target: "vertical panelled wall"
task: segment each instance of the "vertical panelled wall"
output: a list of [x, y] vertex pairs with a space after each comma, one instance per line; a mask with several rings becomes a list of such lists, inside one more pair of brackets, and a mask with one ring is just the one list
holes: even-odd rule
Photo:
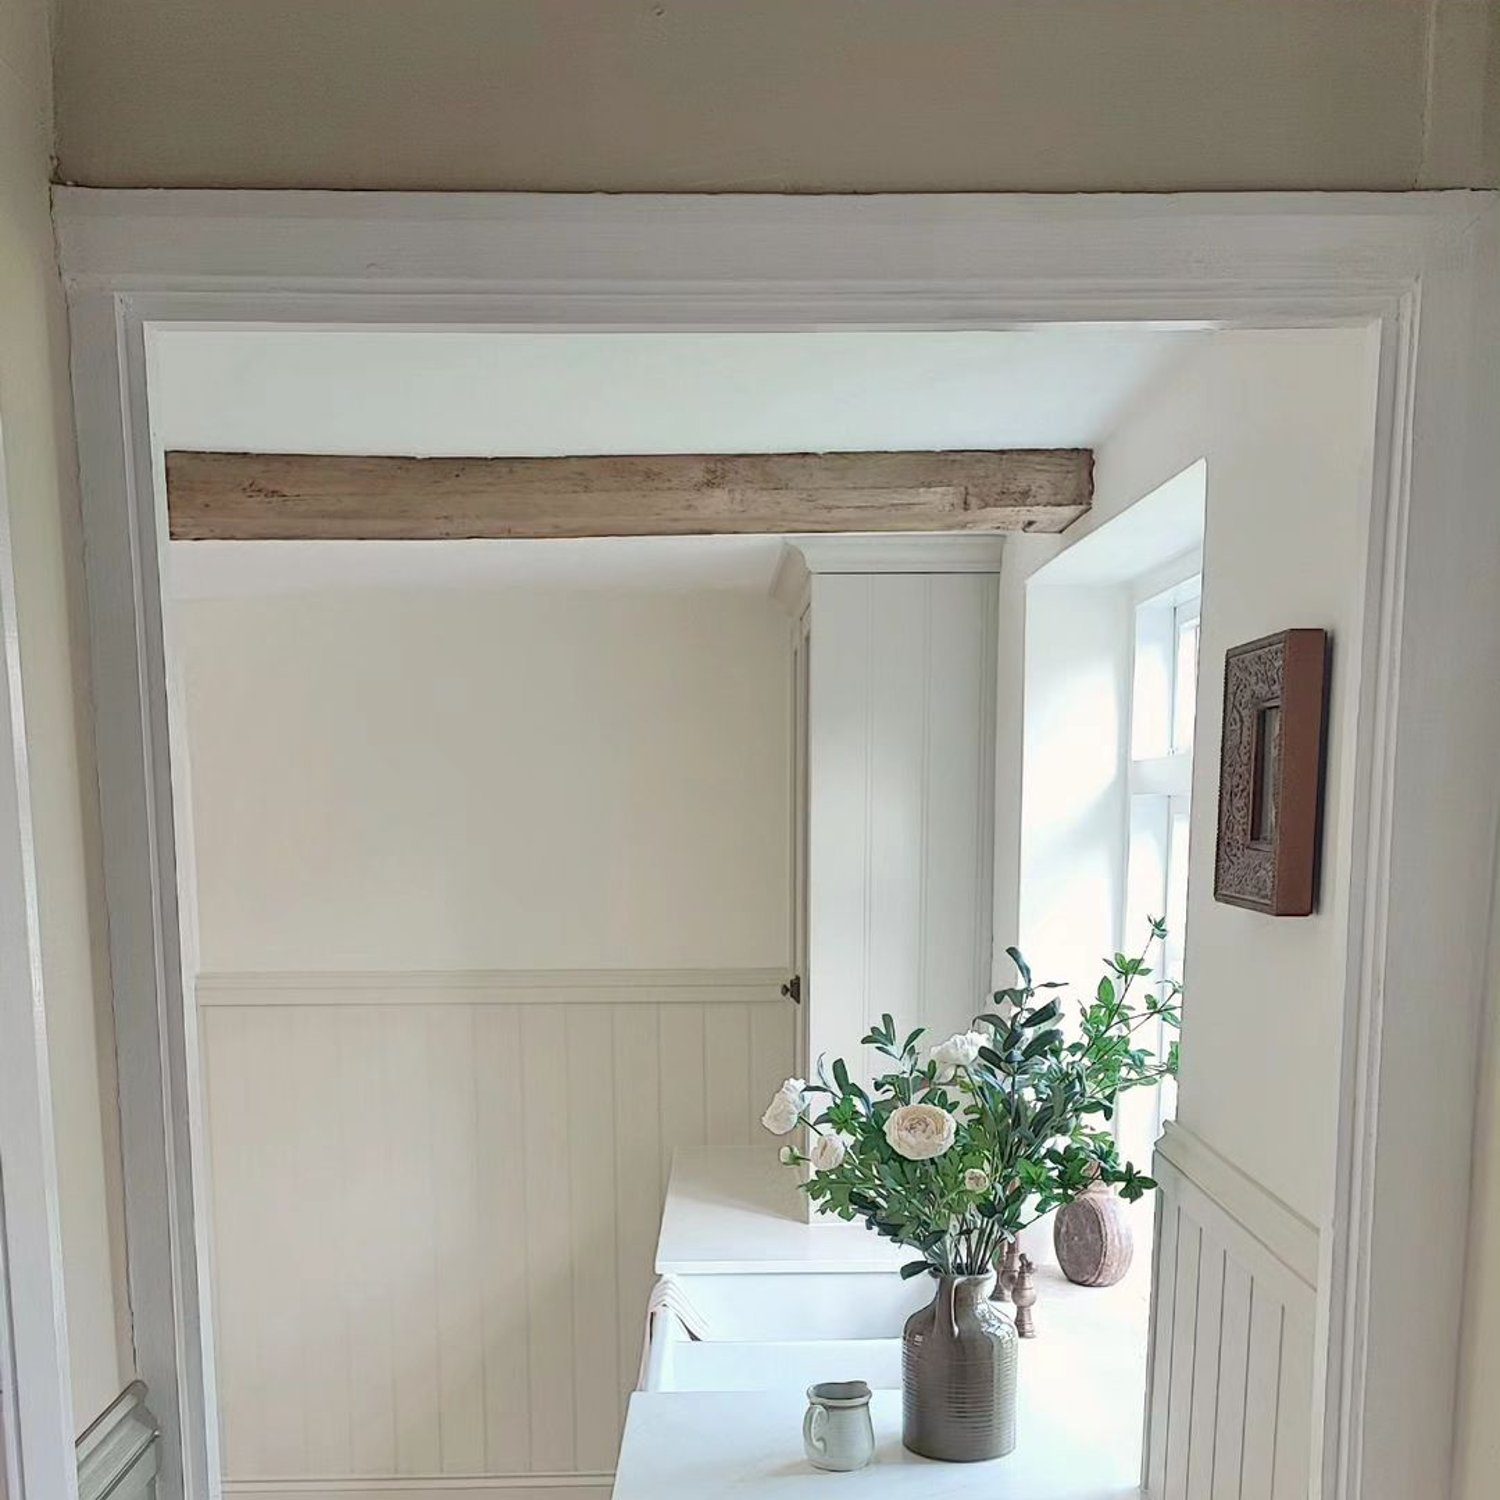
[[1182, 1127], [1170, 1123], [1157, 1151], [1155, 1168], [1158, 1179], [1144, 1483], [1151, 1500], [1306, 1500], [1310, 1480], [1312, 1391], [1319, 1249], [1318, 1230]]
[[770, 600], [737, 596], [423, 590], [204, 601], [179, 606], [202, 928], [198, 997], [206, 1079], [223, 1460], [229, 1495], [431, 1496], [452, 1490], [522, 1500], [607, 1494], [626, 1394], [635, 1384], [665, 1174], [674, 1146], [751, 1141], [764, 1100], [791, 1068], [793, 1012], [779, 992], [789, 950], [789, 627]]
[[940, 1037], [960, 1028], [985, 1005], [989, 977], [992, 920], [996, 575], [987, 573], [813, 574], [809, 714], [809, 972], [811, 1055], [853, 1056], [868, 1025], [887, 1011], [906, 1029], [924, 1025]]
[[292, 1481], [409, 1478], [415, 1491], [437, 1491], [474, 1476], [490, 1476], [508, 1497], [526, 1474], [573, 1474], [580, 1493], [607, 1493], [627, 1393], [635, 1385], [665, 1175], [674, 1146], [751, 1141], [760, 1109], [790, 1068], [791, 1012], [778, 993], [779, 973], [452, 976], [342, 976], [279, 986], [265, 977], [214, 978], [200, 991], [210, 1110], [223, 1459], [231, 1493], [281, 1494]]

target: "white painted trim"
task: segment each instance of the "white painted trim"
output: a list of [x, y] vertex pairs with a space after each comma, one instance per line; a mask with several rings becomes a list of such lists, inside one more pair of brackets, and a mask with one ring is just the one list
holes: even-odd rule
[[1191, 795], [1192, 760], [1191, 752], [1185, 751], [1167, 755], [1130, 759], [1128, 773], [1130, 795], [1183, 796]]
[[446, 1475], [382, 1477], [293, 1478], [226, 1480], [223, 1485], [225, 1495], [254, 1500], [264, 1497], [296, 1495], [305, 1497], [338, 1496], [353, 1500], [419, 1500], [436, 1493], [454, 1493], [480, 1497], [493, 1494], [508, 1500], [527, 1500], [534, 1495], [545, 1495], [548, 1500], [572, 1500], [573, 1496], [592, 1498], [613, 1488], [613, 1472], [582, 1472], [573, 1474]]
[[194, 1009], [184, 1004], [161, 585], [165, 518], [155, 511], [143, 329], [131, 312], [105, 292], [70, 303], [75, 419], [79, 434], [102, 841], [118, 1072], [129, 1296], [136, 1370], [150, 1388], [162, 1431], [159, 1484], [164, 1499], [216, 1497], [218, 1424], [211, 1353], [211, 1300], [200, 1286], [209, 1270], [201, 1235], [196, 1160], [201, 1150], [196, 1081], [200, 1073]]
[[[1156, 603], [1174, 606], [1193, 594], [1186, 588], [1189, 583], [1196, 582], [1203, 569], [1203, 554], [1201, 538], [1199, 542], [1179, 555], [1130, 580], [1131, 599], [1134, 606]], [[1169, 599], [1161, 598], [1167, 594], [1172, 595]]]
[[786, 549], [800, 554], [809, 574], [902, 574], [999, 573], [1005, 542], [1004, 535], [829, 535], [789, 538]]
[[1180, 1191], [1191, 1189], [1236, 1223], [1309, 1290], [1317, 1289], [1320, 1266], [1320, 1233], [1317, 1227], [1252, 1179], [1181, 1123], [1169, 1120], [1156, 1147], [1157, 1156], [1154, 1171], [1174, 1175]]
[[[530, 310], [536, 325], [671, 324], [776, 326], [766, 306], [879, 328], [975, 327], [975, 302], [1004, 296], [1020, 321], [1142, 320], [1144, 307], [1173, 322], [1319, 323], [1336, 307], [1355, 317], [1384, 302], [1393, 280], [1414, 276], [1439, 238], [1461, 239], [1489, 206], [1486, 193], [1222, 193], [1191, 195], [619, 195], [59, 189], [53, 192], [62, 269], [70, 289], [202, 295], [194, 321], [241, 322], [246, 293], [270, 297], [310, 290], [330, 300], [288, 311], [291, 323], [336, 323], [367, 318], [371, 307], [335, 308], [329, 294], [380, 293], [384, 323], [433, 321], [432, 292], [455, 298], [439, 320], [516, 323]], [[651, 295], [654, 305], [624, 309], [609, 300], [629, 286]]]
[[[1473, 1052], [1482, 1007], [1500, 781], [1491, 746], [1500, 738], [1500, 622], [1492, 605], [1500, 522], [1492, 497], [1500, 437], [1487, 409], [1500, 355], [1496, 196], [1484, 193], [1367, 195], [707, 197], [115, 191], [57, 190], [58, 239], [70, 303], [83, 483], [106, 876], [119, 1037], [132, 1291], [139, 1362], [163, 1408], [165, 1494], [212, 1492], [214, 1409], [193, 1205], [190, 1025], [181, 1001], [159, 577], [163, 529], [152, 487], [144, 350], [149, 329], [163, 324], [288, 324], [602, 329], [987, 328], [1084, 321], [1237, 327], [1377, 325], [1381, 355], [1354, 798], [1354, 857], [1334, 1213], [1324, 1241], [1315, 1439], [1324, 1500], [1401, 1500], [1433, 1490], [1451, 1452], [1473, 1112]], [[1412, 1223], [1445, 1225], [1444, 1236], [1413, 1236]], [[1445, 1046], [1429, 1044], [1439, 1006]]]
[[83, 1433], [76, 1444], [79, 1500], [150, 1500], [154, 1496], [159, 1429], [146, 1404], [146, 1389], [140, 1381], [133, 1382]]
[[592, 1003], [787, 1004], [779, 989], [789, 975], [787, 969], [709, 969], [346, 971], [270, 971], [206, 972], [197, 977], [196, 990], [199, 1005], [227, 1007], [293, 1005], [531, 1004]]
[[43, 996], [33, 827], [4, 451], [0, 445], [0, 1055], [4, 1073], [0, 1083], [0, 1493], [12, 1500], [71, 1500], [76, 1494], [74, 1432], [45, 1005]]

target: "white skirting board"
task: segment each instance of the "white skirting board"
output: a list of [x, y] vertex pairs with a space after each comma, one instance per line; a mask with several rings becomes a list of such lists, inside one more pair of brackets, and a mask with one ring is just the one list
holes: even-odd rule
[[159, 1427], [146, 1405], [146, 1387], [136, 1380], [91, 1425], [77, 1441], [78, 1500], [155, 1500], [157, 1489]]
[[1159, 1183], [1143, 1483], [1151, 1500], [1306, 1500], [1310, 1476], [1313, 1361], [1319, 1231], [1175, 1122], [1158, 1145], [1154, 1171]]
[[445, 1496], [455, 1500], [607, 1500], [613, 1485], [613, 1473], [551, 1475], [415, 1476], [396, 1478], [353, 1478], [227, 1481], [223, 1485], [224, 1500], [436, 1500]]
[[218, 1371], [226, 1494], [383, 1495], [405, 1500], [441, 1489], [520, 1500], [607, 1493], [626, 1399], [636, 1380], [666, 1175], [676, 1146], [744, 1144], [761, 1137], [759, 1111], [792, 1066], [794, 1007], [780, 995], [775, 971], [234, 976], [199, 986], [207, 1107]]

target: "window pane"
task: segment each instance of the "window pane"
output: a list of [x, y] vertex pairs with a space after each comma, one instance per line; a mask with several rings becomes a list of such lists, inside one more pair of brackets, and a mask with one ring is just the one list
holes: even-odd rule
[[1171, 743], [1172, 753], [1191, 752], [1195, 714], [1199, 635], [1199, 619], [1195, 603], [1191, 616], [1180, 615], [1177, 622], [1173, 670], [1173, 697]]

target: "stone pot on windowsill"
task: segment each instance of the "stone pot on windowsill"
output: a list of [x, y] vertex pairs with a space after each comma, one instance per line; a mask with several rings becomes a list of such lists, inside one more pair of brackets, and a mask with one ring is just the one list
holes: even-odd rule
[[1053, 1228], [1054, 1246], [1060, 1268], [1072, 1283], [1085, 1286], [1104, 1287], [1115, 1285], [1126, 1275], [1132, 1263], [1134, 1246], [1133, 1233], [1126, 1207], [1110, 1185], [1096, 1180], [1078, 1198], [1058, 1211]]

